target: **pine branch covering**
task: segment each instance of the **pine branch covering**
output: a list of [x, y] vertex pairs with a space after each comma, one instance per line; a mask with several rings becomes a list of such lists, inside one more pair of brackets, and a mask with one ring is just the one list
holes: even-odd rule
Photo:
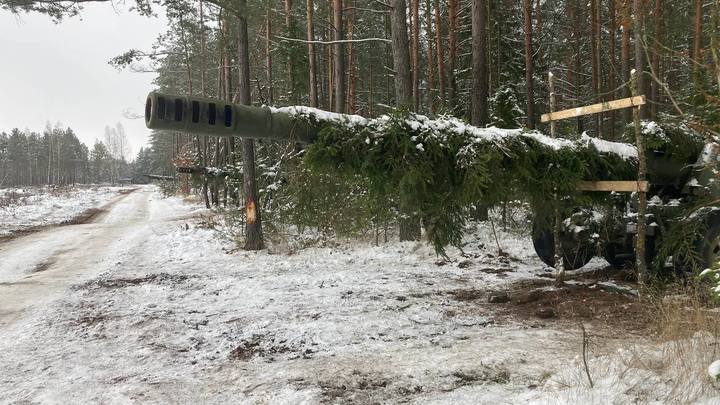
[[415, 212], [421, 217], [428, 238], [439, 254], [444, 254], [446, 245], [460, 247], [470, 204], [491, 206], [507, 198], [522, 198], [529, 202], [537, 216], [551, 215], [559, 195], [563, 200], [578, 197], [577, 182], [585, 180], [634, 180], [636, 175], [636, 150], [632, 145], [602, 141], [583, 136], [577, 141], [550, 138], [536, 131], [473, 127], [453, 117], [432, 120], [422, 115], [399, 113], [374, 119], [335, 114], [305, 107], [288, 107], [281, 110], [322, 128], [316, 141], [307, 147], [305, 160], [313, 172], [351, 177], [361, 175], [368, 179], [369, 191], [375, 198], [398, 201], [402, 212]]

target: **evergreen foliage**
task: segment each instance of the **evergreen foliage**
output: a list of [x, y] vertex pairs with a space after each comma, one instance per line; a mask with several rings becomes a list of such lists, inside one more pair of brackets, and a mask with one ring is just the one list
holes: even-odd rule
[[500, 89], [489, 99], [490, 117], [490, 124], [500, 128], [518, 128], [522, 127], [521, 120], [524, 114], [520, 106], [515, 92], [511, 86], [505, 86]]
[[[398, 113], [373, 120], [361, 126], [335, 121], [324, 121], [317, 141], [308, 147], [306, 161], [310, 168], [320, 174], [342, 175], [344, 179], [355, 178], [359, 175], [366, 176], [369, 194], [373, 199], [397, 200], [402, 212], [415, 212], [421, 217], [429, 239], [439, 254], [443, 254], [446, 245], [461, 246], [462, 233], [468, 217], [467, 207], [473, 204], [492, 206], [508, 198], [524, 196], [538, 216], [549, 216], [558, 202], [556, 196], [563, 196], [563, 200], [578, 198], [577, 183], [582, 180], [632, 180], [636, 174], [636, 161], [611, 153], [600, 153], [592, 143], [580, 140], [575, 142], [552, 140], [539, 133], [518, 130], [478, 129], [451, 118], [434, 121], [420, 115]], [[306, 115], [301, 118], [318, 124], [317, 116]]]

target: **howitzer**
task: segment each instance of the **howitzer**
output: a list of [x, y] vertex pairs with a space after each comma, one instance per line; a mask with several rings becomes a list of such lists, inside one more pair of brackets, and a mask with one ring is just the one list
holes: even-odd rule
[[211, 99], [198, 97], [169, 95], [156, 92], [148, 94], [145, 109], [145, 121], [148, 129], [180, 132], [208, 136], [236, 137], [262, 139], [293, 140], [299, 143], [311, 143], [316, 137], [319, 129], [286, 113], [274, 111], [267, 107], [256, 107], [229, 103], [218, 99]]
[[[698, 255], [699, 266], [709, 266], [720, 259], [720, 181], [716, 181], [720, 170], [720, 146], [714, 143], [703, 144], [701, 137], [685, 127], [679, 129], [681, 137], [695, 138], [683, 149], [678, 149], [676, 143], [661, 134], [662, 142], [648, 150], [648, 184], [649, 212], [645, 219], [647, 227], [646, 252], [651, 260], [658, 250], [655, 244], [671, 231], [688, 226], [688, 219], [701, 219], [706, 225], [691, 236]], [[302, 143], [312, 143], [323, 126], [322, 120], [347, 123], [366, 128], [373, 122], [356, 116], [340, 115], [302, 107], [290, 109], [302, 113], [308, 111], [319, 120], [298, 119], [298, 115], [266, 107], [255, 107], [231, 104], [221, 100], [151, 93], [147, 100], [145, 115], [147, 128], [211, 136], [231, 136], [262, 139], [291, 140]], [[618, 196], [611, 210], [601, 215], [591, 207], [573, 207], [564, 214], [560, 233], [562, 253], [566, 269], [575, 269], [583, 266], [599, 253], [613, 266], [624, 267], [632, 264], [635, 254], [635, 239], [638, 219], [634, 198]], [[427, 130], [448, 131], [448, 127], [460, 128], [461, 133], [471, 139], [475, 131], [481, 132], [480, 138], [499, 139], [501, 149], [503, 139], [533, 139], [526, 147], [551, 149], [554, 142], [571, 149], [578, 145], [568, 140], [545, 140], [542, 134], [518, 130], [481, 129], [468, 126], [464, 123], [447, 120], [431, 120], [424, 118], [423, 124]], [[533, 240], [536, 253], [547, 265], [554, 265], [554, 238], [548, 222], [536, 220], [533, 229]], [[620, 144], [604, 141], [594, 142], [594, 151], [601, 154], [615, 149]], [[685, 213], [689, 208], [698, 206], [704, 200], [715, 201], [706, 209], [690, 214]], [[372, 130], [382, 131], [383, 126], [376, 125]]]

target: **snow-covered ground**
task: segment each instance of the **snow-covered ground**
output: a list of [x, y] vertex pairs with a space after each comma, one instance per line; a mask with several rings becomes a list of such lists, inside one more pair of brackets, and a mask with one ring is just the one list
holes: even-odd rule
[[55, 189], [50, 187], [10, 188], [0, 189], [0, 237], [17, 231], [35, 227], [58, 224], [69, 221], [90, 209], [98, 208], [107, 203], [129, 187], [101, 186], [78, 186], [74, 187], [64, 187]]
[[[204, 211], [177, 198], [163, 199], [149, 186], [120, 201], [100, 223], [75, 226], [77, 235], [46, 232], [17, 239], [0, 248], [0, 257], [29, 256], [22, 250], [39, 243], [49, 246], [62, 239], [66, 246], [34, 260], [17, 260], [12, 268], [0, 262], [0, 303], [12, 303], [0, 309], [0, 402], [41, 403], [395, 403], [402, 402], [447, 404], [584, 403], [663, 402], [667, 377], [646, 367], [648, 386], [637, 380], [634, 392], [612, 379], [625, 369], [610, 365], [615, 357], [591, 358], [597, 389], [587, 388], [580, 365], [581, 336], [575, 323], [558, 320], [515, 318], [505, 311], [511, 304], [488, 304], [488, 297], [525, 283], [540, 283], [549, 270], [536, 259], [529, 239], [500, 232], [501, 247], [508, 255], [497, 256], [492, 233], [483, 227], [469, 232], [464, 254], [451, 250], [451, 261], [438, 260], [429, 246], [417, 243], [389, 243], [377, 247], [361, 242], [341, 242], [337, 246], [274, 254], [269, 251], [228, 253], [213, 230], [203, 229], [193, 215]], [[611, 335], [602, 341], [606, 354], [628, 345], [628, 339]], [[712, 393], [699, 396], [712, 404]]]

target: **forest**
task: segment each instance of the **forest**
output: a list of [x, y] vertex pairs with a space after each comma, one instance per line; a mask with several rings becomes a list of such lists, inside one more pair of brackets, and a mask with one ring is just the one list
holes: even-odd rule
[[150, 174], [153, 169], [149, 165], [150, 151], [143, 148], [139, 150], [137, 157], [133, 162], [128, 162], [129, 148], [123, 126], [118, 123], [115, 127], [106, 126], [103, 142], [96, 139], [91, 149], [79, 140], [71, 128], [64, 128], [59, 124], [53, 127], [48, 124], [42, 134], [26, 130], [13, 129], [8, 133], [0, 131], [0, 187], [36, 186], [41, 185], [57, 185], [61, 186], [78, 184], [105, 183], [115, 184], [122, 178], [129, 178], [144, 174]]

